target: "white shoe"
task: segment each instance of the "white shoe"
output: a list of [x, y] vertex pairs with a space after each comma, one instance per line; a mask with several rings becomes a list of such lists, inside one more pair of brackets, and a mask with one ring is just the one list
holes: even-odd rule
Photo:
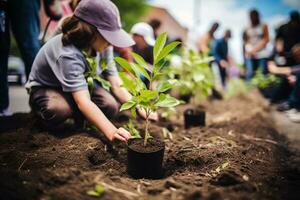
[[5, 109], [1, 111], [0, 112], [0, 116], [11, 116], [13, 114], [8, 108], [6, 109]]
[[294, 113], [290, 113], [288, 116], [288, 117], [291, 121], [296, 123], [300, 123], [300, 111], [298, 111]]
[[289, 118], [289, 115], [292, 115], [297, 113], [298, 112], [299, 112], [297, 109], [293, 108], [292, 109], [285, 111], [285, 113]]

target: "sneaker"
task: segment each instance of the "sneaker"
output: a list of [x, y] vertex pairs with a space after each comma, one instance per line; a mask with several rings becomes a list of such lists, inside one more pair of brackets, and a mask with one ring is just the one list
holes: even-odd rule
[[7, 116], [11, 116], [13, 113], [7, 108], [5, 109], [0, 111], [0, 116], [4, 116], [3, 117]]
[[280, 111], [281, 112], [290, 110], [294, 107], [291, 107], [289, 103], [286, 101], [282, 103], [277, 106], [277, 111]]
[[288, 115], [288, 117], [291, 121], [296, 123], [300, 123], [300, 111], [298, 110], [297, 112], [291, 113]]
[[300, 112], [296, 109], [294, 108], [286, 111], [284, 111], [287, 116], [295, 114], [298, 112]]

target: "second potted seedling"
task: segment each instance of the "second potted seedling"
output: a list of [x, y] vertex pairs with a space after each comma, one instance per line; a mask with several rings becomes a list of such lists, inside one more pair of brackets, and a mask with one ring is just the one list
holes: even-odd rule
[[[121, 111], [130, 109], [133, 116], [135, 117], [137, 111], [144, 113], [146, 120], [144, 133], [142, 138], [137, 134], [137, 130], [132, 129], [136, 137], [128, 141], [128, 167], [127, 165], [128, 173], [134, 178], [150, 178], [154, 179], [162, 177], [163, 173], [162, 163], [164, 154], [164, 142], [152, 137], [149, 131], [150, 116], [160, 108], [167, 107], [173, 107], [179, 104], [181, 102], [168, 94], [163, 93], [165, 92], [173, 87], [178, 80], [172, 79], [160, 81], [161, 71], [164, 65], [164, 59], [180, 42], [174, 42], [167, 45], [166, 46], [167, 34], [163, 32], [157, 39], [153, 51], [153, 68], [149, 70], [149, 67], [142, 57], [136, 53], [132, 53], [135, 62], [131, 63], [120, 57], [115, 58], [116, 61], [125, 71], [118, 73], [123, 81], [123, 86], [131, 93], [132, 98], [121, 106]], [[143, 83], [141, 76], [145, 77], [149, 82], [148, 87]], [[151, 86], [154, 82], [158, 83], [155, 89]]]
[[210, 95], [214, 84], [212, 71], [209, 66], [209, 62], [210, 62], [214, 59], [204, 54], [198, 54], [190, 50], [185, 53], [182, 59], [182, 64], [176, 67], [171, 68], [170, 77], [176, 77], [180, 80], [177, 89], [182, 97], [189, 96], [190, 103], [194, 106], [188, 109], [184, 112], [184, 118], [185, 128], [188, 128], [196, 126], [205, 126], [205, 111], [196, 106], [199, 101]]

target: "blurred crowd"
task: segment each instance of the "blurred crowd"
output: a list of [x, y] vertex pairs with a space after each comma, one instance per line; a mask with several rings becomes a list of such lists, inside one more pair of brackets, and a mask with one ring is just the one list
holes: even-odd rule
[[[217, 75], [220, 80], [222, 87], [226, 89], [227, 81], [233, 77], [243, 77], [247, 83], [253, 79], [257, 70], [260, 70], [264, 75], [273, 74], [280, 80], [278, 84], [272, 86], [266, 96], [272, 103], [277, 104], [278, 111], [284, 111], [291, 120], [295, 122], [300, 122], [300, 19], [298, 10], [291, 12], [289, 21], [277, 28], [275, 39], [270, 39], [269, 29], [268, 24], [262, 21], [259, 13], [255, 8], [249, 12], [250, 23], [243, 33], [243, 56], [244, 60], [243, 67], [239, 67], [230, 55], [229, 40], [233, 37], [230, 30], [226, 30], [221, 38], [216, 38], [215, 33], [221, 25], [217, 22], [212, 24], [209, 30], [200, 37], [197, 43], [197, 48], [200, 53], [208, 54], [214, 57], [214, 61], [211, 65], [217, 69]], [[71, 16], [80, 0], [61, 1], [49, 0], [0, 0], [0, 98], [0, 115], [9, 115], [12, 113], [8, 110], [9, 104], [8, 89], [7, 70], [10, 42], [11, 30], [16, 40], [22, 57], [25, 64], [26, 76], [29, 76], [34, 59], [41, 46], [50, 38], [62, 32], [61, 25], [64, 20]], [[156, 18], [148, 22], [140, 22], [134, 25], [130, 31], [132, 38], [136, 43], [132, 47], [124, 48], [115, 47], [110, 49], [106, 54], [120, 56], [132, 62], [131, 51], [140, 54], [149, 65], [153, 65], [153, 46], [158, 35], [161, 21]], [[48, 20], [46, 28], [42, 34], [40, 32], [40, 17], [39, 12], [42, 7]], [[47, 31], [50, 26], [55, 26], [55, 32], [47, 35]], [[274, 47], [271, 53], [268, 47], [271, 42]], [[179, 38], [175, 40], [182, 41]]]

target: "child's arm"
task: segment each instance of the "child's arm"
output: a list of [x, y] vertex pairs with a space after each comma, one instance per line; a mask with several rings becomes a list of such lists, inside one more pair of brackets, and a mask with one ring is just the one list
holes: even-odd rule
[[122, 141], [126, 141], [127, 140], [131, 137], [130, 133], [123, 128], [117, 128], [110, 122], [99, 108], [90, 100], [90, 96], [88, 90], [79, 90], [81, 91], [72, 92], [72, 95], [79, 109], [89, 121], [95, 125], [101, 132], [103, 132], [110, 141], [117, 139]]
[[292, 71], [291, 67], [285, 66], [278, 67], [275, 63], [274, 61], [269, 61], [268, 64], [268, 69], [271, 73], [276, 74], [289, 75], [293, 72]]

